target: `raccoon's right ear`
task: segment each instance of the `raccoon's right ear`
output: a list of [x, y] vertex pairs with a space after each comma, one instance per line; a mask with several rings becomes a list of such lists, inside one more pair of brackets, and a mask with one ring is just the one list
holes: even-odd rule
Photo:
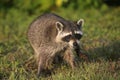
[[84, 24], [84, 19], [81, 19], [77, 21], [78, 28], [81, 29], [82, 29], [82, 28]]
[[62, 23], [60, 22], [56, 22], [56, 27], [58, 31], [63, 31], [63, 27], [64, 27]]

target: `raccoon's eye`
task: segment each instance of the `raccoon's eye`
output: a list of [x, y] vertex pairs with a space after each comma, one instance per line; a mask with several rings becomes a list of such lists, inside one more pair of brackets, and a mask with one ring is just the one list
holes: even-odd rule
[[65, 36], [64, 38], [61, 39], [64, 41], [69, 42], [71, 37], [71, 35], [67, 35], [69, 36]]
[[75, 34], [75, 38], [79, 40], [80, 38], [81, 40], [82, 35], [80, 34]]

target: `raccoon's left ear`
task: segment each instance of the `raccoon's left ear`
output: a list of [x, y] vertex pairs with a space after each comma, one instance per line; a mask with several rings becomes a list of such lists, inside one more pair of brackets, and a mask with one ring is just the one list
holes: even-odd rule
[[58, 31], [63, 31], [63, 27], [64, 27], [62, 23], [60, 22], [56, 22], [56, 27]]
[[82, 29], [82, 27], [84, 24], [84, 19], [81, 19], [77, 21], [78, 28], [81, 29]]

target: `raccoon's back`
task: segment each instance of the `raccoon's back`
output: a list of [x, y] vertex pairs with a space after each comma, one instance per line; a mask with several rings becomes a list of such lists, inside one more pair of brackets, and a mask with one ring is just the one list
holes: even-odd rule
[[32, 46], [34, 46], [39, 47], [40, 45], [46, 43], [44, 44], [49, 43], [47, 44], [51, 43], [54, 43], [55, 38], [57, 34], [57, 29], [56, 31], [55, 22], [57, 21], [61, 21], [59, 22], [65, 23], [66, 21], [61, 17], [51, 13], [49, 14], [44, 14], [40, 16], [33, 21], [29, 27], [28, 32], [28, 38]]

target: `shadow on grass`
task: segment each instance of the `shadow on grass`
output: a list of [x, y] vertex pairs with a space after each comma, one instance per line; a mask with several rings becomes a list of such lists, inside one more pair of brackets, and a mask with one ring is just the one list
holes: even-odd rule
[[92, 61], [96, 61], [102, 58], [103, 59], [107, 60], [110, 61], [108, 60], [112, 61], [116, 61], [120, 60], [120, 41], [116, 41], [111, 43], [110, 43], [107, 45], [106, 46], [104, 45], [101, 46], [96, 48], [96, 47], [92, 49], [87, 50], [86, 54], [87, 52], [88, 54], [89, 60]]

